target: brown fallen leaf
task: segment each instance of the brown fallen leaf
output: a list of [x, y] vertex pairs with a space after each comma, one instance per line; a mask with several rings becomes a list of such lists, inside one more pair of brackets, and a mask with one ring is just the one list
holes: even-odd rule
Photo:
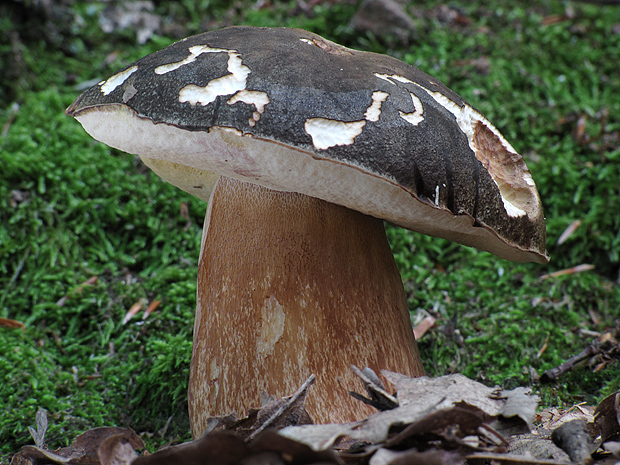
[[552, 461], [552, 463], [570, 463], [570, 460], [566, 453], [554, 444], [550, 438], [550, 432], [544, 431], [538, 429], [534, 432], [521, 435], [517, 435], [509, 438], [508, 453], [512, 455], [521, 456], [525, 455], [538, 460]]
[[[524, 429], [520, 426], [526, 425], [528, 430], [533, 430], [533, 421], [540, 398], [536, 395], [531, 395], [531, 388], [519, 387], [509, 391], [503, 390], [496, 394], [498, 398], [506, 400], [498, 415], [504, 419], [518, 418], [523, 423], [516, 425], [517, 429]], [[512, 434], [517, 434], [524, 431], [511, 431]]]
[[161, 27], [161, 18], [157, 15], [153, 13], [155, 7], [152, 1], [144, 0], [143, 1], [125, 2], [110, 5], [99, 14], [99, 25], [104, 32], [109, 33], [129, 29], [136, 33], [136, 39], [139, 44], [145, 44]]
[[31, 465], [50, 464], [85, 465], [100, 465], [100, 463], [97, 451], [102, 443], [108, 438], [114, 436], [118, 436], [128, 443], [135, 449], [140, 449], [144, 447], [142, 440], [134, 431], [128, 428], [112, 427], [102, 427], [87, 431], [77, 437], [70, 446], [53, 451], [40, 447], [27, 445], [23, 447], [20, 452], [13, 457], [11, 464]]
[[414, 330], [414, 334], [416, 341], [419, 341], [426, 332], [434, 326], [436, 322], [436, 318], [431, 315], [427, 315], [420, 323], [415, 326]]
[[551, 25], [560, 23], [568, 20], [569, 18], [565, 15], [550, 15], [544, 17], [541, 22], [542, 25]]
[[518, 455], [497, 453], [481, 452], [477, 452], [466, 456], [467, 460], [474, 460], [481, 461], [477, 463], [491, 463], [495, 465], [499, 465], [503, 464], [510, 465], [574, 465], [569, 461], [558, 461], [551, 459], [541, 459], [533, 457], [529, 455]]
[[[394, 399], [396, 407], [378, 412], [361, 421], [346, 424], [298, 425], [304, 411], [303, 405], [312, 377], [291, 396], [279, 399], [266, 398], [261, 409], [250, 410], [247, 417], [238, 419], [233, 415], [211, 419], [209, 432], [195, 441], [168, 447], [152, 454], [138, 455], [136, 450], [144, 446], [133, 431], [120, 428], [100, 428], [80, 435], [70, 447], [56, 451], [49, 451], [42, 447], [26, 446], [11, 465], [211, 465], [304, 465], [308, 464], [365, 465], [403, 465], [411, 463], [454, 465], [466, 463], [523, 464], [543, 465], [569, 463], [567, 455], [550, 442], [551, 429], [574, 418], [584, 418], [590, 425], [594, 417], [586, 407], [578, 406], [567, 412], [550, 409], [534, 415], [538, 398], [529, 394], [527, 388], [518, 388], [510, 391], [487, 387], [458, 374], [436, 378], [411, 378], [391, 372], [381, 372], [396, 389], [395, 395], [389, 395], [373, 371], [357, 370], [374, 392], [383, 392]], [[616, 434], [620, 428], [620, 393], [615, 397], [605, 400], [597, 409], [597, 418], [604, 426], [610, 420], [607, 433]], [[513, 435], [512, 429], [516, 424], [522, 430], [532, 424], [535, 416], [538, 420], [535, 430], [528, 435]], [[37, 420], [36, 438], [43, 444], [46, 427]], [[97, 430], [109, 430], [106, 434], [95, 434]]]
[[[441, 443], [441, 449], [453, 449], [459, 447], [466, 447], [477, 451], [482, 445], [480, 439], [472, 440], [487, 419], [486, 415], [480, 410], [464, 404], [456, 406], [450, 409], [437, 411], [432, 413], [409, 425], [399, 433], [391, 437], [384, 442], [384, 447], [402, 449], [404, 444], [423, 444], [428, 441], [428, 437], [431, 436], [435, 445]], [[467, 437], [471, 438], [468, 444], [463, 440]], [[503, 439], [496, 435], [496, 439], [503, 443]]]
[[603, 443], [607, 441], [615, 436], [620, 434], [620, 391], [612, 394], [601, 401], [595, 412], [595, 419], [594, 423], [597, 430], [600, 435]]
[[[426, 377], [412, 378], [383, 370], [384, 377], [396, 387], [399, 406], [393, 409], [375, 413], [363, 421], [342, 424], [312, 425], [284, 428], [280, 434], [308, 445], [314, 450], [325, 450], [331, 447], [340, 439], [344, 437], [375, 444], [387, 441], [396, 425], [402, 430], [409, 425], [415, 424], [422, 425], [426, 428], [431, 424], [447, 426], [442, 415], [448, 418], [466, 418], [459, 409], [468, 409], [484, 420], [492, 420], [501, 421], [508, 396], [507, 391], [487, 387], [458, 374], [431, 379]], [[481, 422], [475, 423], [469, 415], [464, 423], [458, 427], [469, 433], [473, 425], [480, 426]], [[522, 413], [524, 418], [534, 411], [529, 405]], [[522, 421], [521, 415], [517, 415], [512, 421]], [[537, 396], [532, 396], [535, 404], [538, 400]], [[459, 438], [463, 439], [461, 430]]]
[[305, 409], [305, 401], [309, 387], [315, 382], [315, 376], [311, 375], [294, 394], [286, 398], [270, 400], [257, 414], [257, 422], [255, 430], [249, 434], [248, 439], [253, 439], [259, 433], [267, 428], [275, 428], [279, 429], [288, 426], [303, 424], [311, 424], [312, 422]]
[[398, 1], [392, 0], [364, 0], [359, 6], [356, 12], [351, 19], [350, 26], [357, 30], [361, 31], [370, 32], [376, 36], [393, 36], [405, 41], [411, 35], [415, 28], [415, 24], [403, 6]]
[[[253, 453], [270, 451], [276, 452], [284, 459], [287, 464], [307, 464], [316, 463], [327, 464], [331, 463], [340, 464], [344, 463], [338, 457], [334, 450], [320, 451], [315, 451], [306, 445], [289, 439], [279, 434], [274, 430], [266, 430], [255, 438], [250, 444], [250, 449]], [[249, 464], [249, 461], [245, 462]]]
[[98, 456], [102, 465], [129, 465], [138, 455], [130, 442], [121, 434], [117, 435], [111, 436], [104, 440], [98, 448]]
[[333, 451], [315, 452], [307, 446], [278, 435], [273, 429], [258, 434], [255, 440], [248, 442], [235, 433], [227, 431], [213, 431], [194, 441], [168, 447], [151, 454], [138, 457], [129, 443], [119, 436], [110, 437], [104, 442], [99, 450], [102, 465], [188, 465], [192, 464], [209, 465], [274, 465], [319, 463], [326, 464], [331, 463], [341, 465], [342, 463]]
[[281, 398], [276, 398], [265, 395], [260, 409], [250, 409], [246, 417], [238, 418], [235, 413], [219, 417], [212, 417], [207, 420], [208, 425], [206, 433], [214, 431], [223, 431], [234, 432], [244, 439], [249, 440], [255, 437], [262, 431], [268, 428], [280, 429], [289, 426], [312, 424], [312, 421], [305, 409], [305, 400], [310, 387], [314, 382], [315, 378], [312, 374], [293, 395]]
[[389, 410], [398, 407], [398, 400], [386, 391], [385, 387], [374, 371], [369, 368], [360, 369], [354, 365], [351, 365], [351, 369], [362, 381], [369, 397], [367, 398], [362, 395], [349, 390], [349, 394], [362, 402], [372, 406], [380, 411]]
[[409, 465], [413, 464], [436, 465], [457, 465], [465, 463], [465, 457], [458, 452], [432, 449], [421, 452], [417, 450], [413, 449], [402, 451], [395, 451], [381, 448], [370, 458], [369, 465]]
[[[245, 457], [249, 455], [249, 448], [241, 437], [231, 432], [221, 431], [215, 431], [193, 441], [169, 447], [148, 455], [137, 457], [130, 463], [134, 465], [187, 465], [191, 464], [210, 465], [232, 465], [237, 464]], [[113, 462], [102, 462], [101, 465], [120, 465]]]

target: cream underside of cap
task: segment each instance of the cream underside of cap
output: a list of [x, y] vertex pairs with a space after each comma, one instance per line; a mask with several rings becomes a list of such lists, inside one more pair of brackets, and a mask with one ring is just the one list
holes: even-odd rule
[[75, 116], [92, 137], [114, 148], [138, 155], [160, 176], [174, 185], [200, 198], [207, 200], [218, 177], [215, 173], [281, 191], [298, 192], [348, 207], [369, 215], [384, 219], [405, 228], [478, 248], [513, 261], [541, 261], [540, 255], [509, 245], [486, 227], [473, 227], [474, 219], [467, 215], [453, 215], [449, 210], [420, 200], [400, 186], [395, 181], [367, 171], [354, 165], [347, 165], [274, 142], [242, 134], [234, 128], [212, 127], [209, 132], [184, 130], [172, 125], [154, 123], [148, 119], [138, 117], [121, 104], [108, 107], [97, 107], [82, 111]]

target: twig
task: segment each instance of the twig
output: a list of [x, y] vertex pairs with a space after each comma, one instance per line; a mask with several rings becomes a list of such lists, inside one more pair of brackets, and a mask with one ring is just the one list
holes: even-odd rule
[[582, 363], [589, 360], [595, 356], [599, 356], [603, 359], [611, 360], [620, 358], [620, 344], [616, 338], [620, 333], [618, 329], [616, 329], [615, 335], [611, 332], [606, 333], [591, 343], [582, 351], [578, 354], [571, 357], [562, 364], [543, 373], [540, 379], [542, 383], [557, 381], [559, 377], [570, 371]]

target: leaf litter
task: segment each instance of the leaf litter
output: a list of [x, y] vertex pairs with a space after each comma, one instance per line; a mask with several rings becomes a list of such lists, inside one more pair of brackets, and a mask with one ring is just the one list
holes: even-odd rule
[[163, 448], [153, 453], [141, 452], [144, 446], [140, 436], [128, 428], [96, 428], [79, 435], [70, 446], [53, 451], [44, 446], [47, 421], [44, 410], [37, 413], [37, 428], [30, 429], [37, 446], [25, 446], [13, 457], [11, 465], [211, 465], [280, 465], [306, 464], [397, 465], [404, 464], [453, 465], [469, 463], [523, 464], [615, 463], [620, 454], [620, 391], [608, 397], [594, 410], [579, 405], [565, 413], [554, 408], [536, 414], [539, 397], [522, 387], [511, 390], [488, 387], [457, 374], [433, 378], [424, 377], [414, 378], [386, 371], [381, 373], [391, 386], [387, 388], [373, 371], [367, 368], [361, 370], [353, 366], [352, 370], [363, 380], [368, 397], [352, 392], [357, 399], [376, 407], [378, 411], [363, 420], [341, 424], [313, 424], [304, 407], [305, 399], [314, 381], [313, 375], [291, 396], [280, 398], [263, 396], [261, 409], [250, 409], [246, 417], [239, 418], [234, 414], [209, 419], [207, 433], [196, 440]]

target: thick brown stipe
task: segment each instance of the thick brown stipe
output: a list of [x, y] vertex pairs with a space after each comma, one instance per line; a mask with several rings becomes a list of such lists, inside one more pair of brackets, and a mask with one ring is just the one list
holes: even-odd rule
[[208, 415], [223, 415], [234, 411], [243, 416], [249, 407], [260, 407], [260, 392], [281, 396], [291, 394], [312, 373], [318, 378], [308, 397], [308, 410], [315, 422], [340, 422], [358, 419], [372, 412], [370, 408], [349, 396], [348, 390], [362, 387], [348, 368], [350, 364], [392, 370], [412, 376], [424, 375], [414, 339], [402, 283], [386, 238], [382, 221], [336, 205], [300, 194], [277, 192], [262, 187], [222, 177], [216, 187], [206, 220], [198, 281], [198, 297], [190, 387], [190, 413], [195, 438], [205, 429]]

